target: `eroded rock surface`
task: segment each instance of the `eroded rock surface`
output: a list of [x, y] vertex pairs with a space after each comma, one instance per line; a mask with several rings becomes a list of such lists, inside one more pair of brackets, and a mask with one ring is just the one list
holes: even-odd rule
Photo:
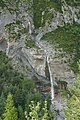
[[[75, 22], [80, 23], [80, 8], [76, 8], [69, 6], [68, 6], [65, 4], [63, 4], [62, 9], [62, 13], [57, 12], [53, 9], [50, 9], [50, 11], [52, 11], [54, 15], [54, 16], [50, 22], [49, 24], [46, 20], [45, 26], [38, 29], [35, 29], [33, 23], [32, 16], [30, 16], [27, 12], [26, 14], [22, 8], [22, 12], [19, 16], [18, 20], [21, 19], [22, 21], [23, 26], [29, 31], [29, 34], [26, 33], [26, 34], [28, 40], [28, 37], [33, 38], [31, 39], [35, 41], [37, 47], [33, 48], [26, 48], [24, 35], [21, 35], [24, 37], [22, 37], [16, 41], [14, 41], [10, 42], [10, 45], [8, 55], [10, 58], [12, 62], [13, 67], [26, 76], [33, 77], [35, 74], [38, 78], [38, 79], [44, 82], [49, 83], [50, 81], [46, 79], [45, 69], [46, 61], [46, 53], [49, 58], [49, 64], [50, 66], [53, 79], [53, 81], [57, 81], [55, 82], [62, 80], [68, 82], [68, 85], [72, 85], [76, 78], [76, 76], [72, 70], [70, 68], [68, 64], [68, 60], [70, 59], [70, 56], [65, 53], [62, 49], [60, 50], [55, 47], [55, 46], [56, 45], [52, 46], [48, 43], [40, 40], [46, 33], [53, 31], [60, 26], [64, 26], [65, 23], [69, 23], [72, 24], [75, 20]], [[0, 15], [0, 35], [0, 40], [1, 40], [3, 36], [1, 34], [5, 34], [4, 29], [6, 24], [8, 24], [15, 21], [16, 19], [15, 15], [13, 14], [12, 16], [11, 14], [6, 12], [7, 13], [2, 12]], [[0, 51], [2, 51], [6, 52], [7, 46], [8, 46], [6, 37], [7, 38], [9, 37], [5, 36], [5, 40], [1, 41], [0, 44]], [[58, 96], [56, 96], [55, 105], [56, 110], [59, 109], [57, 110], [61, 111], [63, 107], [61, 101], [60, 97], [57, 99]], [[59, 120], [61, 119], [60, 116], [56, 115], [55, 120]], [[25, 19], [22, 19], [23, 18]], [[61, 113], [62, 115], [62, 112]]]

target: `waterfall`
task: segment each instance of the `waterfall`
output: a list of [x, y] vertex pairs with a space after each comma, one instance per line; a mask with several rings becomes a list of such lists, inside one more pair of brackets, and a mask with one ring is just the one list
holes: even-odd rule
[[8, 55], [10, 46], [10, 43], [8, 39], [7, 43], [6, 54], [7, 55]]
[[[54, 102], [54, 87], [52, 75], [51, 69], [49, 63], [49, 55], [48, 57], [47, 52], [44, 48], [40, 43], [39, 41], [40, 41], [44, 34], [42, 33], [40, 33], [33, 39], [37, 40], [35, 41], [37, 46], [41, 49], [43, 49], [44, 52], [46, 57], [46, 61], [48, 65], [49, 73], [50, 77], [51, 89], [51, 103], [53, 106]], [[32, 32], [32, 28], [30, 20], [28, 19], [29, 30], [30, 36]]]
[[32, 19], [27, 12], [26, 17], [26, 21], [28, 22], [28, 26], [29, 34], [31, 35], [33, 32], [34, 27]]
[[49, 58], [46, 54], [46, 61], [48, 66], [50, 78], [51, 88], [51, 102], [53, 106], [54, 104], [54, 87], [52, 75], [51, 69], [49, 63]]
[[49, 57], [47, 53], [47, 49], [46, 51], [44, 47], [42, 46], [44, 45], [39, 44], [41, 43], [39, 42], [43, 35], [41, 34], [40, 34], [36, 36], [36, 44], [37, 44], [39, 48], [43, 49], [46, 59], [46, 60], [48, 67], [50, 79], [51, 87], [51, 103], [54, 107], [54, 83], [51, 70], [49, 62]]
[[32, 32], [32, 28], [30, 20], [28, 20], [29, 30], [29, 31], [30, 36]]

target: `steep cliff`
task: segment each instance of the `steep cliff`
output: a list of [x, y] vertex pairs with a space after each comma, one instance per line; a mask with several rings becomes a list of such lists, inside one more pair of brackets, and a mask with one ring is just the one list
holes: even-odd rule
[[[58, 0], [60, 1], [50, 0], [46, 1], [46, 0], [33, 0], [25, 2], [27, 1], [22, 2], [22, 4], [19, 3], [17, 9], [13, 5], [13, 9], [7, 9], [5, 5], [3, 11], [1, 8], [0, 17], [0, 51], [2, 51], [6, 53], [6, 54], [10, 59], [12, 63], [14, 69], [15, 69], [22, 73], [26, 76], [30, 77], [36, 76], [39, 80], [44, 82], [44, 83], [48, 84], [50, 83], [50, 79], [52, 79], [55, 87], [57, 83], [58, 85], [58, 81], [66, 81], [70, 87], [76, 78], [76, 74], [74, 72], [72, 68], [71, 70], [70, 64], [74, 63], [73, 61], [76, 56], [79, 60], [80, 50], [79, 46], [80, 44], [80, 39], [79, 41], [80, 33], [80, 11], [79, 0], [70, 2], [67, 0]], [[51, 69], [46, 69], [46, 63], [47, 61], [48, 68], [51, 67], [49, 68]], [[77, 62], [76, 60], [75, 65]]]

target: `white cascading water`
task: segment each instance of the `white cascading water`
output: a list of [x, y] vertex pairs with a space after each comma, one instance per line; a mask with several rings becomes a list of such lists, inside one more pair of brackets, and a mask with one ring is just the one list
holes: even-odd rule
[[7, 43], [6, 54], [7, 56], [9, 52], [10, 43], [8, 39]]
[[[49, 72], [50, 76], [51, 90], [51, 102], [53, 106], [54, 103], [54, 88], [52, 74], [51, 69], [49, 63], [49, 55], [48, 57], [47, 52], [44, 48], [39, 42], [40, 40], [43, 36], [42, 33], [41, 35], [37, 35], [36, 38], [36, 42], [39, 48], [43, 49], [46, 57], [46, 61], [48, 65]], [[31, 25], [32, 27], [30, 20], [28, 19], [29, 30], [30, 36], [32, 32], [32, 28]]]
[[46, 54], [46, 59], [48, 66], [50, 77], [51, 89], [51, 102], [54, 107], [54, 87], [52, 74], [51, 69], [49, 63], [49, 58]]
[[29, 31], [30, 36], [32, 32], [32, 30], [31, 27], [32, 29], [30, 21], [28, 19]]
[[47, 49], [46, 51], [42, 45], [41, 45], [39, 41], [41, 38], [41, 35], [40, 38], [38, 37], [37, 36], [38, 39], [36, 39], [36, 42], [39, 48], [43, 49], [45, 54], [46, 60], [48, 67], [50, 77], [51, 89], [51, 103], [54, 107], [54, 86], [52, 74], [51, 69], [49, 63], [49, 57], [47, 53]]

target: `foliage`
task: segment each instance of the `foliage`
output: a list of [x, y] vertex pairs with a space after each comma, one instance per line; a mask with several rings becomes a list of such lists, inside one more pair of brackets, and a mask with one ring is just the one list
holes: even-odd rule
[[54, 17], [53, 13], [50, 12], [50, 9], [53, 8], [59, 11], [61, 11], [61, 5], [60, 1], [55, 2], [57, 1], [47, 0], [42, 0], [44, 1], [40, 0], [33, 0], [33, 19], [35, 27], [36, 28], [38, 28], [44, 26], [46, 21], [52, 21], [50, 20]]
[[18, 120], [18, 117], [17, 110], [14, 105], [13, 98], [12, 100], [12, 96], [13, 95], [9, 94], [6, 101], [5, 110], [3, 114], [3, 120]]
[[0, 116], [2, 116], [2, 112], [3, 114], [5, 107], [4, 109], [5, 105], [5, 98], [3, 94], [3, 92], [0, 97]]
[[38, 101], [36, 105], [35, 104], [32, 100], [30, 106], [29, 104], [30, 110], [30, 112], [29, 113], [25, 112], [26, 118], [28, 120], [34, 120], [32, 119], [39, 120], [52, 120], [53, 116], [52, 118], [51, 113], [49, 113], [49, 111], [47, 109], [47, 101], [45, 101], [44, 106], [43, 108], [42, 106], [42, 110], [40, 107], [40, 103]]
[[0, 117], [2, 113], [3, 113], [5, 104], [5, 100], [9, 92], [13, 95], [14, 105], [15, 103], [15, 105], [18, 110], [19, 117], [18, 119], [22, 118], [20, 117], [24, 118], [24, 114], [23, 114], [26, 109], [28, 112], [29, 108], [30, 107], [28, 107], [30, 103], [31, 100], [34, 100], [36, 104], [37, 101], [40, 101], [42, 104], [43, 106], [43, 100], [44, 102], [42, 95], [38, 92], [36, 92], [36, 88], [35, 79], [34, 80], [28, 79], [30, 78], [25, 77], [21, 74], [17, 72], [17, 71], [13, 69], [10, 63], [10, 59], [8, 59], [6, 55], [2, 52], [0, 52], [0, 111], [1, 109], [0, 113]]
[[37, 28], [41, 26], [42, 26], [43, 22], [42, 17], [42, 13], [45, 8], [46, 4], [46, 1], [44, 0], [43, 1], [39, 0], [33, 0], [33, 10], [34, 18], [33, 19], [35, 27]]
[[[42, 96], [39, 92], [36, 92], [36, 88], [35, 81], [32, 80], [26, 77], [23, 77], [23, 75], [19, 73], [11, 67], [10, 60], [9, 60], [6, 55], [1, 52], [0, 53], [0, 116], [3, 114], [4, 117], [4, 120], [9, 120], [8, 115], [10, 116], [11, 114], [12, 118], [13, 119], [17, 120], [17, 112], [15, 112], [16, 110], [14, 106], [15, 105], [18, 111], [18, 118], [19, 120], [23, 120], [24, 118], [24, 113], [25, 109], [28, 113], [26, 115], [27, 119], [33, 119], [30, 117], [34, 117], [37, 120], [51, 120], [51, 116], [49, 115], [47, 107], [47, 105], [46, 101], [43, 109], [43, 102], [44, 100]], [[17, 20], [17, 16], [20, 12], [20, 7], [22, 7], [22, 4], [26, 3], [26, 11], [33, 12], [33, 19], [35, 27], [36, 29], [45, 25], [46, 21], [51, 21], [54, 16], [54, 13], [50, 12], [50, 9], [54, 8], [56, 10], [60, 12], [61, 12], [61, 0], [33, 0], [33, 2], [30, 0], [0, 0], [0, 8], [9, 10], [10, 13], [16, 13], [16, 18]], [[76, 24], [72, 25], [65, 25], [64, 27], [60, 28], [59, 28], [53, 32], [47, 34], [43, 39], [47, 40], [48, 41], [52, 44], [56, 43], [55, 42], [59, 44], [59, 47], [63, 48], [63, 50], [72, 55], [73, 53], [74, 55], [74, 63], [72, 64], [72, 68], [76, 66], [75, 70], [76, 68], [77, 70], [77, 62], [80, 57], [80, 39], [79, 41], [80, 35], [80, 25]], [[80, 81], [78, 80], [74, 86], [75, 87], [71, 90], [73, 95], [72, 96], [70, 99], [68, 109], [66, 110], [66, 114], [70, 120], [71, 120], [71, 117], [73, 117], [73, 120], [78, 120], [80, 116], [80, 107], [77, 105], [80, 104]], [[5, 27], [6, 31], [8, 34], [9, 35], [8, 38], [10, 41], [20, 39], [22, 35], [26, 34], [27, 32], [26, 28], [22, 25], [22, 22], [18, 21], [6, 25]], [[79, 0], [66, 0], [67, 4], [72, 5], [76, 5], [80, 4]], [[35, 47], [35, 42], [27, 39], [26, 42], [26, 46], [31, 48], [34, 47]], [[7, 95], [8, 95], [6, 106], [5, 109], [6, 109], [4, 115], [3, 112], [4, 110], [5, 103], [5, 99]], [[9, 95], [8, 94], [9, 92], [14, 95], [13, 96], [13, 100], [12, 101], [11, 95]], [[35, 103], [32, 102], [29, 109], [30, 100], [31, 102], [33, 99]], [[10, 111], [8, 114], [8, 110]], [[14, 105], [13, 102], [14, 99]], [[40, 102], [38, 103], [37, 103], [38, 101]], [[41, 106], [40, 104], [41, 102]], [[13, 113], [13, 117], [12, 115]]]
[[25, 43], [27, 48], [37, 48], [36, 43], [35, 45], [35, 41], [31, 40], [32, 39], [27, 37], [26, 40], [26, 42]]
[[[18, 20], [18, 21], [11, 23], [10, 23], [5, 26], [5, 31], [7, 36], [7, 40], [8, 38], [9, 42], [13, 42], [14, 41], [15, 42], [16, 41], [23, 38], [23, 39], [25, 39], [25, 43], [27, 48], [35, 48], [36, 47], [35, 43], [36, 42], [32, 40], [30, 35], [28, 34], [28, 30], [23, 26], [22, 22]], [[24, 35], [24, 38], [23, 37]], [[21, 37], [22, 37], [22, 38], [21, 38]]]
[[0, 6], [2, 9], [6, 9], [5, 8], [11, 12], [11, 13], [16, 11], [17, 12], [19, 8], [19, 5], [21, 0], [0, 0]]
[[35, 103], [40, 102], [42, 106], [41, 106], [42, 108], [43, 104], [44, 99], [43, 99], [41, 94], [38, 92], [34, 93], [34, 94], [30, 92], [30, 94], [29, 92], [25, 98], [25, 109], [28, 113], [29, 111], [29, 105], [31, 101], [34, 101]]
[[65, 0], [67, 4], [68, 4], [72, 6], [79, 6], [80, 4], [80, 0]]
[[22, 22], [21, 23], [18, 19], [18, 21], [11, 23], [10, 23], [5, 26], [5, 30], [8, 37], [9, 41], [15, 41], [21, 38], [22, 34], [28, 33], [27, 32], [27, 31], [25, 27], [23, 27]]
[[[70, 93], [69, 99], [68, 102], [67, 107], [65, 111], [65, 114], [68, 120], [79, 120], [80, 118], [80, 105], [79, 107], [80, 103], [80, 68], [79, 69], [79, 73], [78, 80], [75, 82], [73, 87], [69, 89]], [[79, 65], [80, 66], [80, 62]]]
[[3, 10], [5, 7], [8, 11], [9, 9], [9, 12], [14, 13], [16, 13], [16, 18], [20, 13], [20, 7], [22, 7], [25, 3], [26, 7], [26, 12], [28, 9], [28, 12], [32, 14], [33, 12], [33, 19], [35, 28], [38, 28], [44, 26], [46, 21], [49, 21], [47, 22], [51, 21], [51, 20], [54, 16], [54, 14], [50, 12], [50, 9], [54, 8], [56, 10], [61, 12], [61, 1], [59, 0], [42, 0], [44, 1], [40, 0], [33, 0], [33, 3], [32, 0], [1, 0], [0, 3], [0, 8], [1, 6]]
[[3, 95], [4, 93], [6, 97], [7, 95], [7, 93], [10, 92], [10, 88], [12, 87], [12, 89], [14, 85], [15, 86], [14, 89], [18, 84], [20, 80], [21, 82], [21, 77], [22, 79], [21, 74], [17, 73], [19, 72], [14, 71], [10, 63], [10, 61], [4, 53], [0, 52], [0, 95], [1, 95], [3, 91]]
[[70, 90], [72, 95], [69, 100], [68, 103], [67, 109], [66, 109], [65, 113], [68, 120], [79, 120], [80, 118], [80, 105], [79, 107], [80, 101], [80, 79], [78, 79], [76, 83], [75, 83], [73, 88], [71, 89]]
[[25, 119], [24, 114], [24, 112], [21, 106], [18, 106], [18, 110], [17, 108], [18, 112], [18, 120], [24, 120]]

